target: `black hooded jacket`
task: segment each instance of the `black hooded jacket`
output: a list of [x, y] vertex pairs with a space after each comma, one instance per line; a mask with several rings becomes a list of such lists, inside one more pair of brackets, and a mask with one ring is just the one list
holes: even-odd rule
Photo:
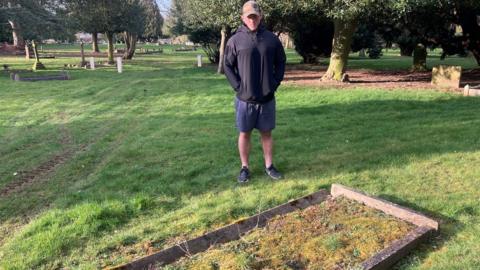
[[284, 75], [286, 58], [282, 44], [276, 35], [269, 31], [261, 24], [255, 33], [251, 31], [243, 24], [229, 40], [226, 44], [224, 66], [225, 74], [233, 89], [237, 92], [237, 96], [240, 100], [253, 103], [266, 103], [274, 98], [274, 94], [283, 79]]

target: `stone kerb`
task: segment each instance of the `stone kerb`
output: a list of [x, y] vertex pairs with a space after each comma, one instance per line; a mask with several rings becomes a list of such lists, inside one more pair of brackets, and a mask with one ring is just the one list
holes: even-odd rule
[[480, 85], [474, 86], [466, 85], [464, 88], [463, 95], [466, 96], [480, 96]]

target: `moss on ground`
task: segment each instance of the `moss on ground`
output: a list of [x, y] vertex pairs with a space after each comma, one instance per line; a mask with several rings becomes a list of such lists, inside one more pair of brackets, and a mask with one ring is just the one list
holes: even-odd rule
[[400, 239], [415, 227], [412, 225], [350, 200], [340, 198], [338, 199], [330, 199], [320, 204], [282, 216], [277, 217], [269, 221], [266, 227], [253, 230], [239, 240], [222, 245], [214, 246], [206, 252], [183, 259], [172, 265], [163, 268], [165, 269], [188, 269], [203, 270], [226, 269], [356, 269], [360, 263], [386, 247], [395, 240]]

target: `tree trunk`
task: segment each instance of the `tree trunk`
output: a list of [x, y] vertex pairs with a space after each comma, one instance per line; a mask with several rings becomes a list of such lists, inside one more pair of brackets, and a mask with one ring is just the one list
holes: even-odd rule
[[411, 69], [412, 72], [421, 71], [426, 71], [427, 69], [426, 64], [427, 52], [426, 47], [422, 44], [418, 44], [415, 49], [413, 53], [413, 65]]
[[223, 63], [224, 61], [224, 54], [226, 42], [227, 31], [225, 26], [222, 26], [221, 35], [220, 51], [219, 60], [218, 66], [217, 73], [222, 74], [224, 73]]
[[114, 65], [112, 64], [116, 63], [114, 61], [114, 50], [113, 37], [113, 33], [111, 32], [107, 32], [106, 34], [108, 42], [108, 64]]
[[123, 37], [124, 35], [124, 41], [126, 45], [126, 49], [124, 53], [124, 60], [126, 56], [128, 51], [130, 48], [130, 41], [131, 37], [129, 32], [125, 31]]
[[99, 33], [95, 32], [93, 33], [92, 34], [92, 52], [97, 53], [99, 53], [100, 52], [98, 44], [98, 34]]
[[463, 31], [463, 46], [467, 49], [472, 53], [476, 60], [478, 65], [480, 66], [480, 18], [475, 9], [468, 8], [460, 4], [461, 2], [457, 1], [457, 18], [458, 22], [461, 26]]
[[351, 44], [353, 39], [353, 35], [356, 29], [357, 24], [357, 20], [344, 20], [334, 19], [334, 34], [332, 50], [329, 66], [327, 72], [323, 75], [322, 80], [326, 80], [347, 81], [344, 76], [348, 60], [349, 53], [351, 49]]
[[137, 34], [128, 32], [125, 32], [125, 41], [127, 49], [126, 50], [123, 57], [125, 59], [131, 60], [133, 57], [135, 53], [137, 40], [138, 38]]
[[23, 49], [25, 45], [25, 42], [22, 35], [20, 26], [17, 22], [13, 20], [10, 20], [8, 21], [12, 29], [12, 34], [14, 46], [18, 48], [19, 49]]

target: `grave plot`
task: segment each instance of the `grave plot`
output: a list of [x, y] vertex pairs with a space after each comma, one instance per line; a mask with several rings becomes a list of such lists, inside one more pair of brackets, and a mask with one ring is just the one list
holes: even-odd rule
[[58, 80], [70, 80], [71, 78], [67, 72], [63, 71], [59, 72], [41, 72], [37, 73], [33, 72], [14, 72], [10, 73], [10, 76], [12, 80], [17, 81], [37, 81]]
[[224, 227], [212, 232], [127, 264], [110, 269], [158, 269], [169, 270], [192, 269], [376, 269], [388, 269], [397, 261], [408, 253], [421, 241], [427, 239], [430, 234], [438, 230], [438, 222], [413, 211], [340, 185], [334, 184], [331, 189], [331, 194], [323, 190], [268, 210], [252, 217]]
[[155, 48], [148, 49], [142, 48], [138, 48], [136, 54], [141, 55], [158, 54], [164, 53], [162, 48], [155, 49]]
[[286, 266], [295, 269], [359, 269], [362, 262], [388, 246], [394, 241], [400, 239], [413, 229], [413, 225], [385, 214], [354, 201], [341, 197], [337, 199], [331, 198], [319, 204], [311, 206], [304, 210], [298, 210], [283, 216], [276, 217], [270, 220], [265, 227], [255, 229], [240, 239], [223, 245], [217, 245], [205, 252], [189, 258], [185, 258], [170, 266], [161, 269], [280, 269]]

